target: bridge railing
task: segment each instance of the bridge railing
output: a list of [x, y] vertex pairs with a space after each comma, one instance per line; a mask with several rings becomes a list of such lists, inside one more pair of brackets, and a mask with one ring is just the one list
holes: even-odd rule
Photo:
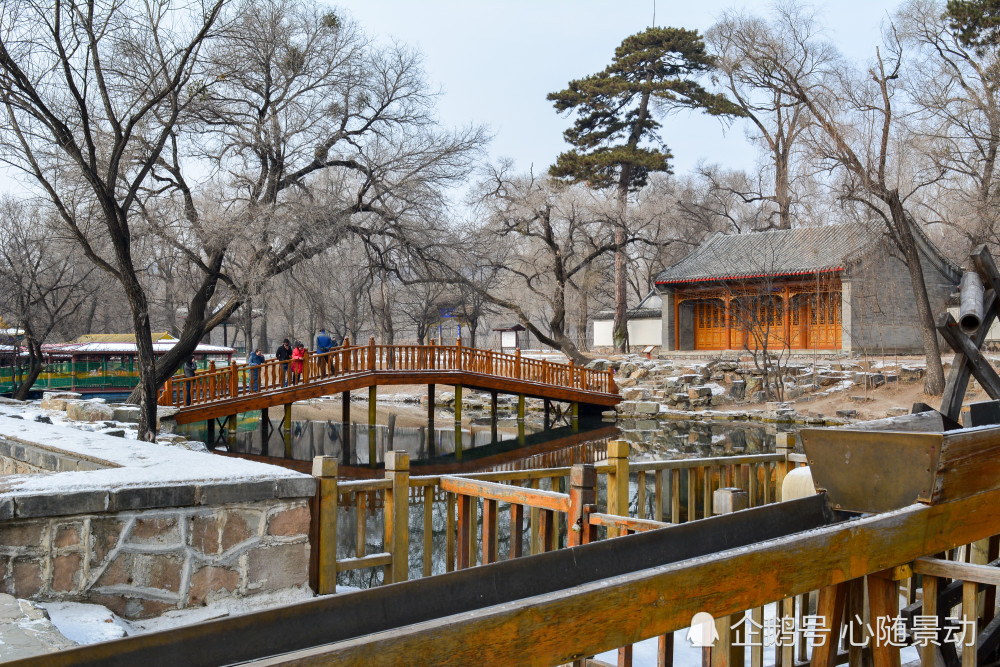
[[[793, 453], [794, 437], [779, 433], [777, 452], [772, 454], [655, 461], [629, 462], [629, 443], [620, 440], [607, 443], [607, 462], [593, 467], [593, 477], [573, 479], [573, 467], [434, 476], [411, 477], [405, 453], [390, 453], [386, 460], [386, 479], [337, 482], [335, 460], [320, 456], [316, 462], [327, 461], [326, 475], [320, 476], [321, 496], [336, 501], [313, 512], [315, 563], [326, 564], [313, 571], [313, 588], [319, 593], [333, 593], [338, 572], [381, 568], [383, 584], [473, 567], [699, 519], [713, 516], [713, 493], [722, 488], [743, 490], [749, 508], [778, 501], [782, 482], [788, 471], [804, 462], [804, 456]], [[380, 512], [384, 532], [381, 544], [368, 533]], [[337, 542], [336, 535], [344, 530], [354, 533], [354, 552], [350, 553], [350, 539]], [[799, 610], [808, 610], [808, 599], [796, 598]], [[752, 609], [753, 620], [762, 618], [763, 610]], [[411, 532], [420, 543], [410, 545]], [[762, 649], [753, 649], [755, 657], [762, 657]], [[670, 644], [661, 643], [661, 651], [666, 652]]]
[[455, 370], [572, 389], [617, 395], [618, 389], [610, 369], [601, 371], [577, 366], [522, 357], [519, 350], [513, 354], [463, 347], [460, 340], [453, 346], [435, 345], [376, 345], [372, 338], [368, 345], [352, 346], [347, 339], [341, 347], [322, 354], [306, 353], [302, 362], [269, 360], [259, 365], [250, 366], [233, 363], [227, 368], [199, 373], [192, 377], [172, 376], [161, 389], [158, 401], [160, 405], [184, 406], [205, 404], [260, 392], [272, 392], [301, 383], [309, 384], [348, 375], [379, 371], [416, 372], [434, 370]]

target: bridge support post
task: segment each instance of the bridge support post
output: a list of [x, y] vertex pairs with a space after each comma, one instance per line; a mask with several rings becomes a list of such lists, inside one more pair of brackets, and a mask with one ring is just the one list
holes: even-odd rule
[[335, 593], [336, 583], [337, 529], [337, 481], [338, 465], [335, 457], [325, 456], [318, 456], [313, 459], [312, 475], [318, 480], [316, 494], [310, 503], [312, 516], [310, 535], [311, 552], [310, 573], [310, 585], [316, 593], [321, 595]]
[[369, 387], [368, 396], [368, 437], [369, 465], [374, 466], [377, 460], [376, 429], [376, 415], [377, 393], [377, 387], [374, 385]]
[[228, 417], [226, 422], [227, 432], [227, 451], [234, 451], [236, 447], [236, 441], [238, 422], [238, 414], [233, 414]]
[[427, 410], [428, 420], [428, 431], [429, 435], [434, 433], [435, 411], [435, 384], [428, 384], [428, 406]]
[[492, 391], [491, 394], [491, 442], [496, 443], [498, 440], [498, 395], [496, 391]]
[[269, 455], [269, 443], [271, 426], [268, 407], [266, 406], [261, 408], [261, 411], [259, 423], [259, 429], [261, 441], [261, 451], [262, 455], [267, 456]]
[[285, 458], [291, 459], [292, 457], [291, 437], [292, 431], [292, 421], [291, 417], [292, 413], [292, 404], [290, 403], [284, 405], [283, 429], [284, 451]]
[[454, 421], [455, 441], [455, 456], [456, 460], [461, 460], [463, 447], [462, 436], [462, 385], [455, 385]]
[[525, 398], [523, 394], [518, 394], [517, 411], [517, 417], [518, 439], [520, 445], [523, 445], [525, 440]]
[[350, 464], [351, 460], [351, 452], [353, 444], [352, 439], [351, 426], [350, 407], [351, 395], [348, 390], [342, 393], [342, 407], [341, 430], [343, 457], [345, 464]]
[[551, 426], [550, 418], [551, 405], [549, 399], [544, 399], [544, 429], [549, 430]]
[[384, 523], [384, 540], [385, 548], [391, 550], [392, 560], [384, 569], [384, 583], [394, 583], [408, 580], [409, 546], [409, 457], [405, 451], [390, 451], [385, 453], [385, 476], [392, 481], [392, 487], [385, 492]]
[[216, 429], [215, 431], [216, 422], [215, 418], [211, 418], [206, 422], [207, 428], [207, 434], [208, 446], [209, 450], [213, 450], [215, 448], [216, 440]]
[[579, 431], [579, 403], [575, 402], [571, 404], [571, 426], [573, 431]]

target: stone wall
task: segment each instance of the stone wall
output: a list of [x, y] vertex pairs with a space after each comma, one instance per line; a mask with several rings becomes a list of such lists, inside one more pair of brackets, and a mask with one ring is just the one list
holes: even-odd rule
[[307, 590], [309, 559], [309, 508], [306, 500], [287, 500], [214, 506], [78, 515], [0, 522], [0, 592], [37, 600], [71, 600], [102, 604], [125, 618], [140, 618], [158, 615], [168, 610], [201, 605], [220, 597], [241, 597], [292, 589]]
[[0, 592], [41, 601], [76, 601], [103, 604], [126, 618], [144, 618], [226, 597], [243, 597], [277, 593], [308, 596], [310, 501], [317, 485], [313, 477], [274, 466], [159, 444], [142, 442], [0, 416], [0, 460], [9, 475], [0, 479]]

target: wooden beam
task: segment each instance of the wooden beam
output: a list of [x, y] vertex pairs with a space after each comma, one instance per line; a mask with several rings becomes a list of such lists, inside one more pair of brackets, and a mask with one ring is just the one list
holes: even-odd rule
[[[940, 411], [954, 421], [959, 421], [961, 409], [967, 389], [971, 371], [964, 353], [956, 352], [947, 380]], [[985, 307], [983, 320], [977, 332], [972, 336], [971, 340], [976, 349], [981, 348], [994, 321], [1000, 312], [1000, 298], [996, 295], [1000, 293], [990, 288], [984, 295]]]
[[922, 557], [913, 561], [912, 565], [914, 573], [966, 581], [970, 581], [980, 584], [994, 586], [1000, 586], [1000, 569], [989, 565], [965, 563], [929, 557]]
[[957, 323], [950, 313], [943, 313], [938, 322], [937, 329], [956, 353], [961, 352], [965, 358], [965, 362], [971, 373], [980, 383], [992, 399], [1000, 399], [1000, 377], [970, 338], [960, 331]]

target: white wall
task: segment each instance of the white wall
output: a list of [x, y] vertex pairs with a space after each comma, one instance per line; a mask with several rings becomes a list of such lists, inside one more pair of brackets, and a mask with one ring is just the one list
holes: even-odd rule
[[[650, 345], [660, 346], [662, 342], [662, 324], [660, 319], [635, 319], [628, 322], [629, 340], [630, 345], [642, 347]], [[613, 320], [594, 320], [594, 334], [593, 347], [612, 347], [614, 343], [612, 334]]]

